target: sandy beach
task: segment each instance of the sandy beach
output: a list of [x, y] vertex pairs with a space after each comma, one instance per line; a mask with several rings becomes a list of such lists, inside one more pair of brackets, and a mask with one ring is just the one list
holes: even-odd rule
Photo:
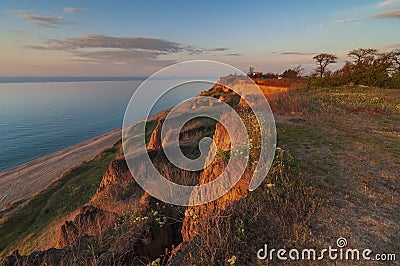
[[28, 198], [42, 190], [63, 175], [68, 170], [84, 162], [92, 159], [105, 149], [110, 147], [121, 138], [121, 129], [117, 129], [99, 136], [54, 153], [10, 169], [0, 173], [0, 210], [3, 210], [5, 206], [20, 200]]

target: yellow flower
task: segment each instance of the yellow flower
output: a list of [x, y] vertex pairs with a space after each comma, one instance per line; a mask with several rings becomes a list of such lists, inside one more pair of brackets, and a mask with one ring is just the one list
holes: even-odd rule
[[232, 256], [229, 260], [228, 258], [228, 263], [231, 265], [235, 265], [235, 264], [237, 257], [236, 256]]

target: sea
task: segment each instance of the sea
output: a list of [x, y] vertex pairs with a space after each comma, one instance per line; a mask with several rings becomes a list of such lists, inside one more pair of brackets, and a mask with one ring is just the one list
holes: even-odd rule
[[[146, 78], [140, 77], [0, 77], [0, 172], [55, 152], [97, 136], [122, 126], [125, 110], [130, 99], [134, 92]], [[205, 89], [200, 86], [192, 86], [192, 90], [186, 90], [186, 93], [175, 93], [170, 95], [169, 99], [158, 107], [159, 111], [174, 105], [189, 97], [193, 97]], [[143, 114], [138, 114], [137, 120], [143, 119]]]

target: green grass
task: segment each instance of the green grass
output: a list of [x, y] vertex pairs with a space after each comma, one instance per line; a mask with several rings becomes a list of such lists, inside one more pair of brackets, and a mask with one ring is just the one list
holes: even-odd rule
[[309, 140], [313, 140], [313, 142], [321, 142], [326, 140], [323, 134], [320, 129], [311, 127], [303, 124], [293, 125], [284, 124], [286, 125], [278, 124], [277, 126], [278, 140], [278, 144], [282, 143], [285, 144], [299, 145]]
[[[139, 124], [131, 128], [129, 132], [128, 133], [129, 138], [126, 139], [124, 145], [125, 150], [130, 151], [134, 151], [140, 147], [141, 147], [142, 143], [142, 136], [140, 132], [142, 127], [145, 122], [140, 122]], [[154, 119], [154, 120], [147, 121], [145, 127], [145, 143], [148, 144], [150, 140], [152, 134], [158, 123], [158, 119]]]
[[230, 157], [230, 152], [231, 152], [230, 150], [226, 150], [218, 149], [216, 156], [217, 159], [221, 160], [226, 162], [229, 161]]
[[152, 133], [156, 127], [158, 123], [158, 119], [153, 119], [155, 120], [148, 121], [146, 122], [145, 131], [145, 143], [147, 144], [150, 140]]
[[133, 137], [140, 136], [141, 131], [144, 123], [146, 123], [145, 128], [145, 142], [148, 143], [150, 139], [152, 133], [156, 127], [158, 122], [158, 119], [154, 119], [145, 122], [143, 121], [138, 124], [135, 126], [134, 126], [129, 130], [128, 135], [129, 137]]
[[22, 254], [26, 254], [34, 250], [35, 246], [28, 240], [38, 238], [46, 228], [54, 221], [63, 217], [88, 202], [95, 193], [104, 173], [107, 169], [108, 165], [120, 152], [120, 142], [117, 142], [113, 147], [105, 150], [93, 160], [83, 163], [79, 166], [71, 170], [40, 193], [3, 214], [0, 218], [0, 258], [6, 255], [11, 251], [18, 248]]

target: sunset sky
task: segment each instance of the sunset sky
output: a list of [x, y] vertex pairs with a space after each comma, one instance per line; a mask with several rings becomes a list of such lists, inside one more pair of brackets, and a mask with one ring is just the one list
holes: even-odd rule
[[334, 53], [340, 58], [338, 63], [345, 62], [347, 50], [362, 47], [374, 47], [380, 50], [389, 50], [400, 47], [400, 0], [372, 1], [367, 0], [303, 1], [225, 1], [173, 1], [106, 1], [2, 0], [0, 4], [0, 76], [146, 76], [161, 68], [174, 63], [194, 59], [209, 59], [227, 63], [246, 71], [250, 65], [262, 72], [280, 72], [287, 68], [301, 64], [309, 72], [315, 67], [312, 58], [314, 54], [323, 52]]

